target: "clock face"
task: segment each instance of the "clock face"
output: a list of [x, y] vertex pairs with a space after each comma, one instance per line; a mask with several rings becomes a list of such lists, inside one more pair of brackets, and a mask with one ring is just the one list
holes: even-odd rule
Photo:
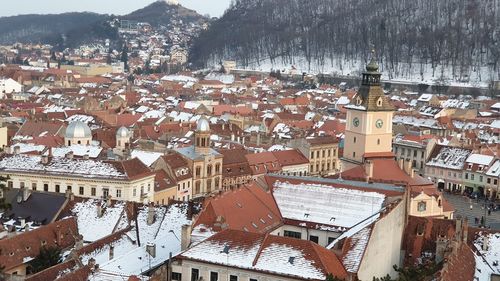
[[375, 124], [377, 128], [380, 128], [378, 129], [382, 128], [383, 124], [383, 121], [380, 119], [378, 119]]
[[353, 124], [356, 128], [357, 127], [360, 125], [360, 121], [359, 118], [357, 118], [357, 117], [353, 119]]

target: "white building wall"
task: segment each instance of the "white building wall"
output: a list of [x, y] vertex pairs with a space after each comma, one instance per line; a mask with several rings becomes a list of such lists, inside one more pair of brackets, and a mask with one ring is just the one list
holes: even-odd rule
[[368, 281], [373, 280], [373, 277], [383, 277], [390, 273], [391, 278], [396, 278], [397, 274], [392, 265], [400, 266], [401, 258], [401, 251], [402, 239], [405, 223], [405, 216], [406, 204], [402, 200], [398, 205], [387, 214], [377, 221], [373, 227], [371, 236], [362, 259], [358, 272], [358, 278], [362, 281]]
[[[65, 193], [70, 185], [72, 192], [75, 196], [87, 198], [102, 198], [104, 189], [108, 189], [111, 199], [118, 200], [142, 202], [146, 199], [153, 202], [154, 188], [154, 175], [149, 176], [133, 181], [109, 179], [85, 178], [66, 176], [60, 176], [33, 174], [11, 173], [0, 172], [0, 175], [7, 175], [10, 177], [9, 181], [12, 182], [12, 188], [22, 188], [23, 186], [33, 190], [36, 183], [36, 191], [44, 191], [45, 184], [48, 185], [48, 192], [56, 192], [56, 185], [59, 185], [59, 193]], [[141, 199], [141, 189], [144, 190], [145, 196]], [[117, 197], [117, 190], [121, 193], [121, 197]], [[92, 188], [95, 188], [95, 195], [92, 195]], [[83, 195], [80, 191], [80, 187], [83, 187]]]

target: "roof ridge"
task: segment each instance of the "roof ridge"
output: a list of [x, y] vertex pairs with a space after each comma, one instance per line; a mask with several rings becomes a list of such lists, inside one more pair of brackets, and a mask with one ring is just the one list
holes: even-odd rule
[[252, 262], [252, 267], [256, 267], [255, 266], [264, 248], [264, 246], [268, 239], [269, 239], [270, 233], [266, 233], [264, 237], [261, 242], [261, 244], [257, 252], [253, 261]]

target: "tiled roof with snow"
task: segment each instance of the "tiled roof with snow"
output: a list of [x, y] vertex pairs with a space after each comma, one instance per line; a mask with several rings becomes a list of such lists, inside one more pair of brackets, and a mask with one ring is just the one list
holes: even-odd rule
[[365, 227], [360, 231], [352, 236], [349, 242], [351, 247], [344, 256], [343, 254], [342, 261], [347, 271], [354, 273], [358, 272], [359, 267], [371, 234], [371, 227]]
[[385, 195], [375, 192], [369, 192], [351, 189], [341, 188], [337, 188], [316, 184], [292, 184], [285, 182], [276, 182], [273, 188], [273, 194], [282, 215], [286, 219], [320, 224], [324, 227], [329, 226], [333, 226], [345, 228], [350, 228], [381, 210], [383, 203], [385, 199]]
[[163, 153], [146, 151], [138, 150], [133, 150], [131, 153], [131, 157], [134, 158], [136, 157], [143, 163], [147, 166], [149, 167], [150, 166], [163, 155], [165, 155]]
[[491, 176], [497, 177], [500, 176], [500, 159], [497, 159], [490, 167], [486, 173], [486, 175]]
[[49, 160], [48, 164], [42, 164], [42, 156], [15, 155], [2, 157], [0, 163], [0, 170], [7, 171], [50, 174], [57, 175], [70, 175], [82, 177], [110, 178], [119, 179], [127, 179], [127, 175], [120, 171], [113, 165], [106, 162], [95, 160], [71, 159], [60, 157], [54, 157]]
[[429, 160], [426, 165], [430, 167], [438, 167], [457, 170], [461, 170], [464, 166], [465, 162], [472, 150], [455, 147], [451, 147], [443, 146], [438, 148], [439, 149], [438, 153]]
[[492, 274], [500, 275], [500, 233], [482, 233], [480, 232], [478, 237], [475, 239], [474, 244], [477, 254], [475, 254], [476, 264], [476, 270], [475, 274], [476, 280], [490, 280]]
[[494, 157], [489, 155], [485, 155], [479, 154], [473, 153], [475, 154], [470, 154], [466, 161], [468, 163], [482, 165], [486, 166], [490, 164], [493, 161]]
[[[52, 155], [55, 157], [65, 157], [67, 153], [72, 152], [76, 156], [82, 156], [80, 157], [87, 155], [91, 158], [97, 158], [101, 152], [102, 152], [103, 148], [99, 146], [90, 146], [78, 144], [73, 145], [55, 148], [52, 148]], [[47, 154], [48, 152], [44, 153]]]
[[[81, 202], [76, 202], [70, 212], [77, 218], [79, 232], [83, 237], [84, 241], [92, 242], [100, 239], [113, 233], [116, 227], [118, 231], [124, 227], [118, 227], [122, 225], [121, 221], [126, 220], [126, 214], [124, 213], [125, 203], [117, 203], [111, 206], [107, 206], [100, 201], [91, 199]], [[102, 206], [102, 216], [98, 216], [98, 206]]]

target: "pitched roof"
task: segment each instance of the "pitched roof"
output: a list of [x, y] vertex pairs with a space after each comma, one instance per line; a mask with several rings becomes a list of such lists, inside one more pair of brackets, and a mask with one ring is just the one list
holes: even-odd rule
[[8, 270], [24, 263], [24, 259], [30, 257], [35, 257], [38, 255], [43, 244], [47, 247], [51, 247], [56, 246], [62, 249], [72, 246], [75, 242], [75, 238], [78, 234], [76, 219], [72, 217], [70, 217], [33, 230], [16, 235], [12, 237], [0, 240], [0, 265]]
[[249, 231], [247, 232], [264, 233], [269, 232], [281, 224], [281, 215], [271, 194], [265, 191], [254, 183], [252, 183], [238, 189], [229, 191], [217, 196], [207, 198], [204, 204], [204, 207], [195, 221], [194, 226], [203, 225], [210, 228], [215, 231], [219, 231], [225, 228]]
[[292, 150], [288, 150], [276, 151], [272, 152], [282, 167], [295, 165], [308, 164], [309, 162], [308, 158], [306, 158], [298, 149], [294, 149]]
[[201, 261], [213, 264], [219, 264], [251, 271], [268, 273], [276, 276], [316, 280], [325, 280], [330, 273], [339, 278], [347, 278], [347, 272], [335, 254], [310, 241], [287, 237], [262, 234], [227, 229], [211, 237], [180, 254], [177, 258]]

